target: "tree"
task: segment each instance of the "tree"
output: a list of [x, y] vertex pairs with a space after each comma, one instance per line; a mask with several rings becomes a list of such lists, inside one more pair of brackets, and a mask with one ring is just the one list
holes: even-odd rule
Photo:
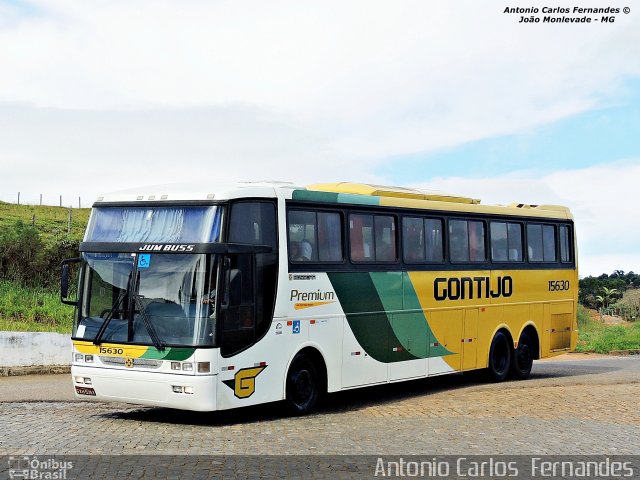
[[596, 296], [596, 300], [602, 304], [605, 309], [611, 302], [619, 293], [617, 289], [613, 288], [602, 287], [603, 295]]

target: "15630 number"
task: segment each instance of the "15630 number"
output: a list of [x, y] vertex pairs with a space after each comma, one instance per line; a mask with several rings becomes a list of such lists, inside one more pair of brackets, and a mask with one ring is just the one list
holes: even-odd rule
[[570, 286], [570, 282], [567, 280], [550, 280], [552, 281], [548, 281], [548, 290], [551, 291], [564, 291], [569, 290]]

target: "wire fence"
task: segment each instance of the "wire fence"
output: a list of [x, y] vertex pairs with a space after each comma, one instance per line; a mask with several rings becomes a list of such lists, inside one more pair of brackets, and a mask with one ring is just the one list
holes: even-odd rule
[[5, 203], [10, 203], [20, 205], [59, 206], [57, 207], [74, 208], [83, 208], [83, 204], [81, 196], [63, 195], [55, 195], [55, 196], [39, 194], [35, 195], [30, 193], [18, 192], [12, 197], [7, 199]]
[[600, 316], [605, 315], [617, 316], [622, 318], [627, 321], [637, 321], [640, 317], [640, 301], [635, 303], [619, 303], [604, 307], [599, 308]]

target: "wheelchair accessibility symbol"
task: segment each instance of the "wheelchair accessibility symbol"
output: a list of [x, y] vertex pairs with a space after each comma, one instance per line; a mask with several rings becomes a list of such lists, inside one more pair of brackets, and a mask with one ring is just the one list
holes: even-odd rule
[[138, 268], [149, 268], [150, 264], [150, 254], [140, 254], [138, 258]]
[[295, 320], [293, 321], [292, 332], [294, 334], [299, 334], [300, 332], [300, 320]]

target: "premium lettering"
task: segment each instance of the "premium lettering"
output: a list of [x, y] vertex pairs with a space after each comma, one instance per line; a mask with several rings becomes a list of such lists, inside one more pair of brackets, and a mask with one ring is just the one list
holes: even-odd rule
[[330, 291], [326, 292], [321, 292], [319, 289], [315, 292], [302, 292], [295, 290], [291, 290], [290, 297], [290, 301], [300, 301], [304, 302], [313, 301], [329, 301], [335, 299], [335, 293]]

